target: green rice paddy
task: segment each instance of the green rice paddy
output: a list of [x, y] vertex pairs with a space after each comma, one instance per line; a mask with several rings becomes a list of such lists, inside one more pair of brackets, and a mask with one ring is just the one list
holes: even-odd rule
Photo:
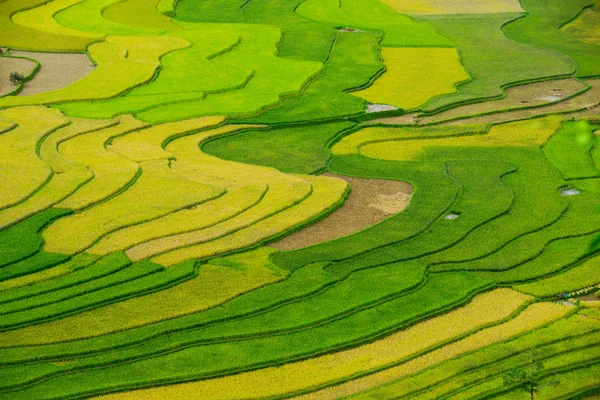
[[[560, 380], [535, 394], [540, 399], [581, 399], [600, 394], [599, 252], [600, 218], [600, 99], [593, 81], [600, 76], [600, 31], [595, 0], [452, 1], [419, 1], [409, 6], [393, 0], [0, 0], [0, 84], [10, 85], [11, 57], [27, 58], [38, 67], [8, 88], [0, 87], [0, 232], [0, 399], [38, 400], [99, 398], [104, 400], [169, 399], [518, 399], [530, 396], [520, 386], [502, 381], [512, 367], [530, 368], [530, 353], [545, 365], [538, 377], [542, 385]], [[505, 98], [508, 87], [520, 90], [522, 114], [510, 108], [487, 108], [485, 122], [468, 109]], [[328, 221], [353, 227], [358, 214], [374, 216], [373, 222], [341, 237]], [[318, 226], [328, 226], [310, 246], [279, 247], [282, 237], [292, 244]], [[413, 191], [384, 194], [388, 181], [407, 182]], [[581, 88], [572, 93], [551, 84], [569, 77]], [[87, 63], [95, 68], [81, 79], [69, 76]], [[82, 65], [65, 65], [64, 53], [77, 53]], [[547, 92], [530, 94], [527, 84], [543, 82]], [[44, 52], [44, 63], [36, 61], [36, 52]]]

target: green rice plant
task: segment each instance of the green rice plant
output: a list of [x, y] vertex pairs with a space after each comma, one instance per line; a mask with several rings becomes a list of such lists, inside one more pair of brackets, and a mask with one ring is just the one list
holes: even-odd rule
[[50, 209], [30, 217], [19, 223], [11, 226], [0, 231], [0, 267], [4, 267], [32, 256], [39, 252], [44, 244], [39, 232], [54, 220], [72, 213], [68, 210], [54, 209]]
[[[472, 292], [482, 290], [488, 283], [477, 279], [471, 274], [458, 273], [439, 279], [432, 277], [423, 289], [376, 307], [369, 308], [339, 320], [309, 329], [281, 335], [183, 348], [179, 351], [126, 364], [74, 371], [76, 367], [93, 366], [94, 359], [74, 359], [72, 363], [57, 365], [53, 363], [37, 363], [27, 367], [15, 367], [2, 371], [21, 382], [30, 382], [35, 378], [39, 383], [10, 393], [13, 398], [48, 398], [59, 395], [105, 392], [110, 389], [133, 385], [146, 386], [158, 381], [165, 383], [179, 380], [206, 377], [227, 371], [228, 373], [255, 368], [271, 364], [292, 361], [346, 346], [351, 343], [357, 344], [409, 323], [446, 308], [465, 302]], [[61, 372], [50, 380], [46, 378]], [[198, 360], [203, 360], [202, 366], [198, 365]], [[92, 379], [101, 375], [103, 379]], [[39, 381], [43, 375], [46, 379]], [[132, 368], [136, 371], [133, 375]]]
[[600, 36], [597, 28], [600, 16], [597, 3], [596, 3], [594, 7], [584, 9], [583, 12], [568, 24], [561, 27], [561, 30], [580, 41], [588, 42], [593, 44], [600, 45]]
[[175, 12], [176, 5], [178, 0], [160, 0], [158, 4], [156, 6], [157, 11], [163, 14], [171, 16], [174, 16]]
[[165, 0], [159, 3], [153, 2], [149, 2], [142, 0], [130, 0], [122, 2], [117, 2], [102, 9], [102, 17], [106, 20], [124, 25], [154, 29], [161, 29], [176, 30], [180, 29], [177, 25], [172, 23], [169, 17], [165, 15], [159, 10], [159, 6], [167, 13], [174, 11], [175, 0], [170, 0], [170, 7]]
[[578, 68], [576, 76], [581, 77], [600, 75], [599, 59], [600, 47], [595, 44], [578, 40], [560, 30], [560, 27], [571, 21], [581, 13], [583, 9], [593, 5], [594, 0], [579, 0], [566, 3], [555, 0], [523, 0], [521, 4], [527, 13], [526, 17], [508, 24], [503, 28], [503, 32], [509, 39], [539, 47], [551, 49], [571, 57], [577, 64]]
[[353, 270], [388, 262], [418, 258], [426, 255], [435, 253], [454, 244], [477, 227], [497, 218], [510, 209], [513, 199], [513, 194], [500, 180], [502, 176], [514, 171], [514, 167], [508, 163], [498, 162], [451, 161], [447, 163], [448, 175], [454, 179], [461, 189], [456, 201], [452, 205], [452, 213], [460, 216], [455, 219], [448, 219], [444, 216], [437, 219], [426, 231], [417, 236], [383, 246], [354, 257], [349, 257], [332, 265], [329, 270], [335, 275], [343, 276]]
[[281, 106], [263, 112], [256, 116], [239, 119], [245, 122], [278, 124], [282, 123], [332, 119], [337, 117], [357, 115], [363, 112], [365, 108], [365, 101], [347, 92], [363, 87], [371, 82], [383, 68], [378, 49], [381, 33], [366, 32], [337, 32], [328, 56], [323, 65], [323, 74], [315, 79], [302, 93], [297, 96], [283, 98]]
[[[68, 254], [77, 253], [86, 249], [92, 245], [103, 236], [118, 229], [166, 215], [174, 211], [187, 208], [218, 197], [224, 193], [223, 189], [191, 180], [173, 172], [169, 167], [167, 160], [155, 160], [140, 163], [141, 175], [125, 192], [87, 210], [59, 220], [45, 229], [43, 235], [46, 251]], [[72, 232], [79, 232], [77, 236], [73, 237]], [[166, 190], [169, 196], [161, 196]]]
[[452, 42], [437, 33], [426, 23], [416, 21], [406, 16], [397, 14], [390, 8], [381, 3], [371, 0], [362, 1], [350, 0], [338, 1], [332, 0], [320, 1], [308, 0], [300, 4], [296, 10], [298, 14], [312, 20], [326, 22], [339, 26], [377, 30], [383, 31], [385, 35], [382, 45], [389, 47], [452, 47]]
[[73, 258], [77, 263], [69, 267], [69, 273], [40, 282], [34, 283], [30, 285], [0, 292], [0, 303], [6, 303], [29, 298], [62, 289], [68, 288], [100, 278], [110, 275], [121, 270], [132, 263], [121, 253], [115, 253], [103, 258], [87, 255], [85, 253]]
[[445, 165], [441, 163], [422, 163], [418, 162], [402, 163], [376, 160], [357, 155], [334, 157], [327, 167], [333, 172], [343, 175], [407, 181], [415, 188], [410, 204], [406, 210], [385, 220], [378, 224], [358, 233], [306, 248], [292, 251], [282, 251], [274, 254], [272, 258], [277, 265], [292, 271], [304, 265], [320, 261], [345, 259], [391, 243], [395, 243], [414, 236], [425, 230], [452, 205], [458, 193], [458, 185], [445, 172]]
[[69, 297], [61, 301], [44, 305], [31, 309], [0, 316], [0, 330], [8, 330], [58, 318], [63, 316], [77, 313], [109, 303], [118, 301], [150, 292], [157, 291], [189, 279], [195, 276], [197, 272], [193, 262], [183, 263], [167, 270], [155, 265], [148, 261], [144, 261], [132, 271], [138, 268], [148, 271], [151, 275], [146, 276], [142, 273], [138, 279], [82, 294], [78, 296]]
[[[503, 15], [492, 16], [488, 15], [477, 18], [436, 18], [428, 19], [428, 23], [435, 28], [437, 32], [449, 38], [457, 47], [461, 56], [461, 61], [472, 80], [457, 86], [457, 93], [434, 98], [424, 106], [422, 110], [430, 112], [460, 103], [502, 96], [502, 88], [513, 83], [536, 80], [546, 78], [573, 74], [576, 67], [571, 59], [557, 51], [552, 51], [541, 46], [537, 47], [516, 42], [507, 38], [501, 30], [504, 25], [516, 17]], [[544, 31], [548, 30], [544, 24]]]
[[[205, 380], [175, 385], [116, 394], [108, 397], [123, 396], [128, 399], [144, 398], [148, 399], [189, 397], [196, 393], [201, 393], [205, 399], [210, 400], [226, 397], [241, 398], [266, 398], [278, 396], [290, 397], [305, 390], [324, 386], [331, 382], [338, 382], [393, 365], [403, 365], [405, 360], [416, 361], [413, 355], [433, 349], [443, 343], [454, 342], [459, 338], [470, 334], [479, 329], [490, 330], [504, 318], [512, 316], [523, 303], [527, 301], [527, 297], [516, 295], [514, 291], [500, 289], [482, 294], [465, 306], [418, 324], [380, 340], [354, 348], [309, 359], [294, 363]], [[489, 306], [494, 303], [496, 307]]]
[[461, 389], [482, 382], [526, 361], [526, 351], [537, 347], [544, 359], [551, 357], [561, 357], [564, 353], [567, 357], [580, 355], [596, 342], [597, 327], [592, 323], [586, 323], [578, 316], [559, 320], [546, 327], [530, 331], [504, 342], [498, 343], [439, 364], [421, 372], [351, 397], [358, 399], [372, 399], [378, 396], [394, 396], [398, 398], [409, 398], [417, 395], [425, 399], [447, 396], [456, 396]]
[[596, 138], [592, 132], [598, 128], [583, 121], [576, 122], [566, 122], [556, 135], [550, 138], [543, 148], [544, 154], [551, 164], [555, 166], [560, 172], [564, 179], [588, 178], [598, 176], [599, 172], [594, 162], [590, 156], [590, 152], [596, 145]]
[[[330, 154], [326, 147], [328, 142], [338, 135], [354, 127], [355, 123], [347, 122], [338, 122], [329, 124], [285, 127], [259, 131], [255, 130], [242, 131], [234, 135], [217, 138], [203, 143], [201, 149], [208, 154], [225, 159], [243, 163], [268, 166], [276, 168], [281, 171], [291, 173], [313, 173], [325, 167]], [[248, 147], [254, 151], [247, 151]]]
[[40, 26], [41, 30], [36, 29], [13, 22], [11, 17], [22, 10], [28, 10], [47, 3], [47, 0], [8, 0], [0, 3], [0, 12], [1, 24], [3, 28], [3, 34], [0, 40], [0, 45], [4, 47], [19, 48], [17, 49], [57, 52], [84, 52], [88, 45], [95, 41], [89, 37], [74, 36], [55, 33]]
[[[25, 292], [23, 297], [27, 297], [28, 293], [28, 286], [47, 281], [67, 275], [76, 270], [89, 266], [95, 262], [99, 258], [96, 256], [83, 253], [74, 256], [64, 263], [40, 271], [25, 275], [5, 281], [0, 282], [0, 291], [8, 293], [8, 291], [15, 290], [19, 291], [22, 287]], [[35, 290], [32, 290], [31, 294], [35, 294]], [[10, 294], [7, 298], [13, 298]], [[22, 291], [20, 294], [23, 295]]]
[[42, 187], [51, 177], [52, 172], [48, 166], [38, 155], [38, 145], [47, 136], [57, 129], [68, 124], [68, 120], [58, 111], [40, 107], [23, 107], [0, 111], [0, 118], [17, 123], [18, 127], [0, 135], [0, 166], [2, 173], [0, 180], [0, 185], [5, 189], [0, 192], [0, 210], [4, 209], [24, 201]]
[[[0, 333], [0, 340], [2, 360], [7, 363], [22, 363], [29, 360], [58, 358], [69, 355], [102, 353], [113, 348], [125, 347], [160, 338], [167, 335], [256, 314], [287, 303], [291, 303], [321, 292], [325, 288], [336, 281], [323, 270], [323, 264], [313, 264], [298, 270], [281, 282], [261, 287], [233, 298], [219, 306], [173, 318], [158, 319], [131, 324], [129, 320], [122, 319], [113, 309], [111, 314], [105, 313], [104, 317], [113, 319], [110, 324], [104, 323], [97, 318], [99, 310], [77, 315], [48, 323], [8, 332]], [[221, 263], [229, 257], [214, 262]], [[35, 344], [47, 344], [44, 346], [32, 346]], [[119, 308], [118, 312], [123, 312], [124, 308]]]
[[92, 44], [88, 48], [89, 53], [97, 68], [85, 77], [63, 88], [27, 96], [15, 96], [0, 98], [0, 107], [12, 107], [22, 105], [33, 105], [59, 103], [67, 101], [108, 99], [149, 81], [153, 78], [160, 66], [160, 57], [169, 52], [189, 46], [189, 42], [180, 38], [161, 36], [157, 37], [143, 36], [132, 37], [116, 36], [109, 36], [102, 42]]
[[28, 274], [46, 269], [65, 262], [71, 257], [67, 255], [40, 251], [29, 257], [0, 268], [0, 281], [3, 281], [23, 276]]
[[[68, 28], [105, 36], [106, 35], [133, 36], [153, 35], [158, 37], [165, 31], [164, 27], [155, 28], [141, 27], [112, 21], [104, 16], [104, 11], [109, 9], [116, 3], [121, 3], [117, 0], [84, 0], [58, 12], [53, 17], [58, 23]], [[149, 19], [154, 19], [161, 16], [156, 12], [155, 3], [145, 3], [136, 9], [136, 13]], [[123, 18], [138, 19], [130, 14]], [[128, 3], [121, 7], [128, 8]]]
[[586, 287], [600, 283], [600, 280], [595, 272], [598, 264], [597, 256], [583, 261], [563, 273], [545, 278], [534, 282], [517, 285], [513, 287], [520, 291], [540, 297], [546, 297], [561, 293], [568, 293]]
[[[33, 296], [32, 292], [28, 298], [16, 300], [3, 304], [0, 316], [37, 308], [71, 299], [110, 287], [116, 287], [121, 284], [141, 278], [164, 270], [160, 266], [148, 263], [136, 263], [130, 266], [131, 262], [121, 253], [116, 253], [120, 256], [117, 262], [111, 262], [112, 272], [105, 276], [94, 276], [92, 280], [81, 282], [76, 281], [67, 287], [60, 288]], [[56, 283], [56, 279], [51, 281]]]
[[[90, 43], [94, 42], [103, 37], [105, 35], [91, 33], [86, 31], [67, 28], [56, 21], [53, 16], [59, 12], [83, 1], [84, 0], [53, 0], [53, 1], [42, 3], [32, 8], [27, 8], [12, 15], [11, 20], [18, 25], [37, 31], [70, 37], [74, 40], [80, 38]], [[82, 47], [79, 51], [83, 52], [86, 47]]]

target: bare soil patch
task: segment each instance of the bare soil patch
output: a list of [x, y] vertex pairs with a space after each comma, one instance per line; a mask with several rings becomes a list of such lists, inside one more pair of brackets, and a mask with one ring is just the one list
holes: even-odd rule
[[11, 51], [11, 54], [15, 56], [26, 57], [37, 60], [41, 65], [40, 69], [32, 80], [25, 83], [22, 90], [18, 95], [26, 96], [59, 89], [67, 86], [76, 81], [85, 77], [95, 69], [95, 66], [89, 58], [87, 54], [57, 53], [29, 52], [25, 51]]
[[414, 188], [406, 182], [378, 179], [370, 179], [342, 176], [330, 173], [325, 173], [322, 175], [343, 179], [350, 185], [351, 191], [343, 206], [322, 220], [269, 245], [279, 250], [294, 250], [341, 237], [357, 232], [381, 221], [396, 213], [403, 211], [408, 205]]
[[12, 72], [17, 72], [26, 77], [32, 73], [36, 66], [35, 62], [26, 59], [9, 57], [2, 56], [0, 59], [0, 96], [7, 95], [16, 89], [16, 86], [11, 83], [9, 77]]

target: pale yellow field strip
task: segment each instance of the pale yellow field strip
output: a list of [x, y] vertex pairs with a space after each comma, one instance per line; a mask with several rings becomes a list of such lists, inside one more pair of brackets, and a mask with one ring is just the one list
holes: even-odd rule
[[[160, 159], [140, 163], [142, 173], [135, 183], [124, 192], [105, 202], [90, 208], [80, 213], [68, 216], [55, 222], [43, 231], [43, 237], [45, 241], [45, 251], [55, 253], [72, 254], [85, 250], [104, 235], [117, 229], [163, 216], [177, 210], [197, 204], [223, 194], [222, 189], [187, 179], [183, 176], [175, 173], [169, 168], [168, 161]], [[77, 235], [72, 234], [77, 231]]]
[[87, 37], [91, 40], [103, 37], [103, 35], [78, 30], [65, 27], [56, 21], [53, 17], [59, 12], [76, 4], [80, 3], [85, 0], [54, 0], [37, 7], [16, 13], [11, 18], [14, 23], [44, 32], [48, 32], [62, 35], [83, 37]]
[[0, 332], [0, 346], [16, 346], [32, 344], [50, 343], [101, 335], [204, 310], [222, 303], [240, 294], [261, 286], [281, 280], [285, 277], [285, 273], [269, 262], [268, 258], [272, 250], [264, 248], [244, 253], [225, 258], [242, 267], [234, 268], [207, 264], [201, 267], [197, 278], [155, 293], [126, 300], [55, 321], [8, 332]]
[[423, 15], [456, 14], [481, 14], [504, 13], [513, 13], [524, 12], [518, 0], [382, 0], [383, 3], [389, 6], [397, 12], [402, 14]]
[[[356, 348], [303, 361], [220, 378], [103, 396], [102, 399], [120, 399], [124, 400], [143, 399], [147, 400], [179, 398], [211, 400], [240, 399], [253, 399], [274, 397], [303, 390], [387, 365], [466, 333], [483, 325], [490, 324], [508, 317], [532, 298], [508, 289], [498, 289], [478, 296], [469, 304], [446, 314], [413, 326], [381, 340]], [[546, 313], [546, 320], [555, 318], [563, 313], [553, 312], [551, 317]], [[526, 310], [523, 314], [532, 315]], [[544, 311], [536, 308], [535, 312]], [[556, 306], [562, 311], [563, 307]]]
[[[201, 243], [209, 243], [209, 247], [217, 249], [216, 245], [213, 241], [229, 234], [248, 227], [273, 214], [291, 207], [311, 195], [312, 186], [306, 179], [282, 177], [277, 181], [274, 177], [268, 184], [268, 188], [265, 194], [256, 205], [216, 225], [199, 230], [180, 234], [148, 242], [135, 247], [127, 251], [127, 255], [134, 260], [150, 257], [171, 250], [197, 245]], [[201, 253], [196, 251], [181, 249], [153, 260], [162, 265], [172, 265], [172, 261], [193, 253]], [[235, 207], [236, 203], [231, 205]]]
[[170, 250], [178, 246], [177, 242], [171, 240], [170, 236], [206, 228], [227, 220], [259, 203], [267, 190], [267, 185], [261, 186], [248, 186], [230, 190], [222, 196], [194, 207], [175, 212], [162, 217], [142, 224], [119, 230], [104, 237], [99, 243], [92, 247], [89, 251], [95, 254], [107, 254], [118, 249], [127, 249], [126, 254], [133, 260], [140, 260], [155, 254], [161, 249]]
[[10, 208], [0, 211], [0, 229], [26, 217], [48, 208], [59, 202], [75, 191], [86, 182], [93, 178], [93, 174], [84, 166], [62, 156], [57, 150], [59, 143], [81, 134], [109, 127], [115, 125], [115, 121], [71, 119], [71, 124], [54, 132], [47, 137], [39, 148], [40, 158], [47, 163], [54, 173], [48, 183], [28, 199]]
[[464, 136], [453, 138], [425, 139], [410, 141], [393, 141], [368, 144], [360, 148], [360, 153], [369, 157], [390, 160], [413, 160], [426, 155], [428, 148], [463, 147], [492, 147], [515, 146], [527, 146], [542, 145], [560, 127], [561, 121], [559, 117], [548, 117], [541, 119], [520, 121], [494, 126], [490, 129], [489, 133], [485, 135]]
[[168, 159], [173, 157], [173, 155], [163, 150], [162, 146], [165, 141], [173, 136], [186, 134], [218, 125], [224, 121], [226, 117], [218, 116], [214, 116], [187, 120], [157, 125], [122, 136], [114, 140], [108, 148], [112, 151], [122, 156], [137, 162], [145, 161], [163, 158]]
[[[368, 127], [346, 136], [332, 146], [331, 150], [334, 155], [358, 154], [361, 147], [374, 142], [378, 142], [415, 139], [424, 140], [420, 135], [425, 131], [429, 134], [439, 136], [450, 136], [456, 133], [456, 128], [442, 127], [427, 127], [423, 128], [413, 127], [400, 127], [392, 129], [384, 127]], [[461, 135], [470, 132], [473, 134], [486, 131], [485, 125], [466, 125], [460, 131]]]
[[175, 250], [153, 258], [153, 261], [163, 265], [173, 265], [190, 258], [202, 258], [217, 255], [221, 253], [254, 245], [262, 241], [278, 235], [316, 217], [339, 204], [343, 199], [348, 187], [347, 183], [340, 179], [325, 177], [304, 176], [304, 179], [311, 183], [312, 189], [310, 196], [298, 204], [285, 209], [281, 212], [252, 224], [246, 228], [221, 237], [221, 238], [204, 243]]
[[393, 105], [406, 110], [414, 109], [422, 105], [435, 96], [456, 92], [456, 84], [469, 79], [469, 75], [461, 64], [457, 50], [452, 48], [424, 48], [381, 48], [381, 54], [387, 70], [367, 89], [351, 93], [375, 104], [386, 104]]
[[111, 139], [127, 132], [143, 128], [148, 125], [130, 116], [122, 116], [117, 119], [120, 123], [113, 127], [78, 136], [59, 144], [58, 150], [64, 157], [87, 167], [94, 175], [94, 179], [82, 187], [71, 196], [59, 203], [58, 207], [78, 210], [100, 201], [114, 194], [129, 184], [138, 172], [139, 168], [138, 164], [112, 153], [105, 148], [106, 143]]
[[298, 396], [297, 399], [308, 400], [322, 400], [326, 399], [331, 400], [351, 395], [401, 378], [465, 353], [511, 338], [559, 319], [571, 312], [572, 308], [550, 303], [537, 303], [530, 306], [515, 318], [505, 323], [483, 330], [457, 342], [448, 345], [398, 366], [339, 385], [302, 396]]
[[47, 104], [72, 101], [108, 99], [117, 96], [125, 91], [148, 81], [153, 77], [160, 66], [160, 57], [171, 51], [184, 48], [190, 45], [186, 40], [178, 38], [161, 36], [153, 37], [145, 37], [139, 36], [133, 37], [109, 36], [102, 42], [94, 43], [87, 48], [92, 59], [96, 62], [97, 66], [90, 74], [66, 87], [59, 89], [27, 96], [15, 96], [0, 98], [0, 107], [9, 106]]
[[51, 170], [47, 164], [38, 157], [37, 150], [38, 142], [55, 130], [69, 123], [69, 120], [58, 111], [40, 107], [22, 107], [0, 111], [0, 119], [18, 124], [16, 128], [0, 135], [0, 187], [0, 209], [8, 207], [24, 200], [44, 184], [51, 175]]

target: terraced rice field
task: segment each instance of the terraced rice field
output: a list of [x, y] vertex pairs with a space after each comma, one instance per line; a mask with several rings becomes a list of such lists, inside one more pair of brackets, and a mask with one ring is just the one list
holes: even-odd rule
[[503, 382], [511, 368], [530, 369], [532, 353], [545, 368], [537, 373], [539, 399], [592, 399], [600, 397], [600, 310], [595, 292], [600, 286], [600, 4], [593, 0], [414, 0], [0, 0], [0, 400], [102, 399], [107, 400], [215, 399], [530, 399], [523, 386]]

